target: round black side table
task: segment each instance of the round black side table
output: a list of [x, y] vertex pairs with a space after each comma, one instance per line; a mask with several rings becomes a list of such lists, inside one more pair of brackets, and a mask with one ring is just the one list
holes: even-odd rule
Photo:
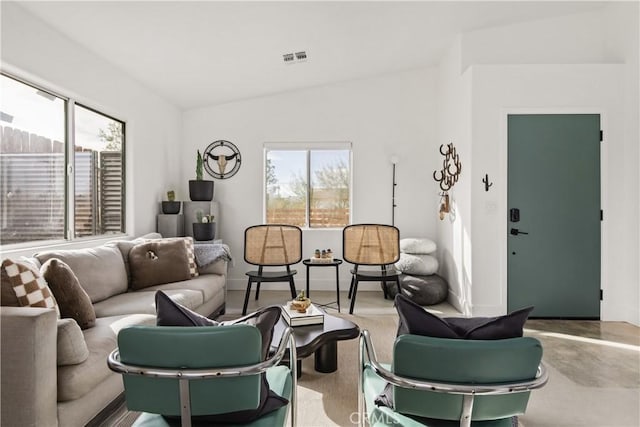
[[[310, 267], [335, 267], [336, 275], [336, 302], [339, 313], [340, 311], [340, 303], [339, 270], [339, 266], [343, 263], [342, 259], [335, 258], [330, 262], [312, 262], [309, 258], [302, 261], [306, 268], [306, 294], [310, 299]], [[317, 304], [315, 305], [326, 307], [334, 303], [332, 302], [325, 304]]]

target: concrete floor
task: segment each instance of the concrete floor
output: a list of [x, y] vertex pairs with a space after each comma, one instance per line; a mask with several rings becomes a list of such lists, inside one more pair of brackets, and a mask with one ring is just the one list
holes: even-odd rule
[[[611, 427], [640, 426], [640, 328], [624, 322], [612, 322], [569, 320], [533, 320], [528, 321], [525, 326], [525, 335], [536, 337], [543, 343], [544, 354], [543, 359], [550, 373], [549, 383], [543, 388], [532, 393], [527, 412], [520, 420], [520, 424], [529, 427], [590, 426], [606, 426]], [[358, 292], [355, 313], [361, 315], [396, 314], [392, 300], [384, 300], [381, 292]], [[254, 300], [254, 290], [250, 296], [248, 312], [269, 304], [283, 304], [291, 297], [287, 291], [268, 291], [262, 290], [259, 301]], [[234, 315], [241, 312], [245, 291], [228, 292], [227, 314]], [[453, 316], [460, 315], [451, 305], [446, 303], [428, 307], [429, 311], [442, 316]], [[335, 292], [325, 291], [313, 291], [311, 297], [314, 303], [335, 301]], [[341, 313], [348, 314], [348, 301], [345, 292], [341, 292]]]

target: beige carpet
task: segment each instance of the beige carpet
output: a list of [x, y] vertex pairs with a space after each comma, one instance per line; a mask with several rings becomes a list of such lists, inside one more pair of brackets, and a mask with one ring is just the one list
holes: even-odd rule
[[[298, 417], [299, 425], [305, 427], [344, 426], [357, 425], [357, 385], [358, 339], [338, 342], [338, 370], [330, 374], [322, 374], [314, 371], [313, 356], [303, 360], [303, 373], [298, 383]], [[391, 361], [391, 351], [397, 328], [397, 315], [364, 316], [341, 314], [339, 316], [350, 320], [359, 325], [361, 329], [369, 330], [379, 359], [385, 361]]]

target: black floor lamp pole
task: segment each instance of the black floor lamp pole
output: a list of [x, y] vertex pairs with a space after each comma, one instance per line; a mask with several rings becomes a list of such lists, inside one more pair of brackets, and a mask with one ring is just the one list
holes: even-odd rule
[[396, 206], [395, 201], [395, 188], [397, 184], [396, 183], [396, 165], [394, 161], [392, 171], [393, 169], [392, 182], [392, 225], [395, 226], [395, 210]]

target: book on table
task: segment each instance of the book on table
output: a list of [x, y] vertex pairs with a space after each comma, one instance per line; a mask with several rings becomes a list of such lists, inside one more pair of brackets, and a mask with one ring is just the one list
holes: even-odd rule
[[307, 309], [305, 313], [301, 313], [295, 310], [291, 309], [289, 303], [283, 306], [283, 316], [287, 323], [293, 327], [297, 326], [321, 324], [324, 324], [324, 313], [319, 308], [312, 304]]

